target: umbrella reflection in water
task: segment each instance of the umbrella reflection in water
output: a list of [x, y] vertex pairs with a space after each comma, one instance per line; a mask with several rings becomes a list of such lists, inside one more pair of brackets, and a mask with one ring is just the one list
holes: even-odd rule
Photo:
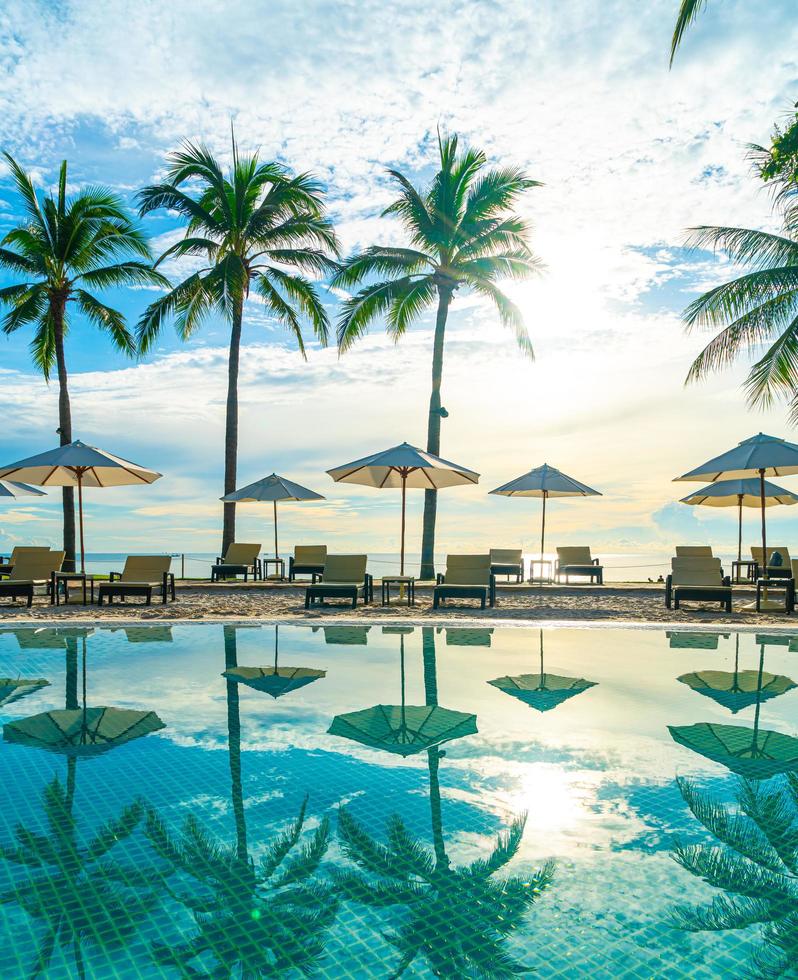
[[[768, 779], [778, 774], [798, 771], [798, 738], [760, 728], [760, 714], [763, 701], [787, 692], [797, 686], [792, 680], [782, 675], [766, 674], [764, 670], [765, 642], [760, 642], [760, 657], [754, 694], [755, 715], [753, 728], [711, 723], [700, 723], [688, 726], [667, 726], [674, 741], [746, 778], [755, 780]], [[748, 692], [740, 691], [740, 710], [745, 706], [741, 702], [748, 697]], [[713, 699], [723, 704], [716, 695], [724, 696], [723, 691], [714, 690]], [[764, 689], [770, 684], [774, 685], [769, 692]], [[727, 690], [726, 697], [734, 693]], [[699, 693], [707, 693], [706, 688]]]
[[275, 624], [274, 651], [274, 666], [264, 667], [230, 666], [223, 672], [223, 676], [229, 680], [244, 684], [254, 689], [268, 694], [276, 699], [326, 676], [326, 670], [296, 666], [278, 666], [279, 625]]
[[436, 704], [407, 705], [405, 701], [405, 659], [404, 636], [414, 631], [414, 627], [382, 627], [385, 633], [397, 632], [400, 637], [400, 659], [401, 701], [400, 705], [380, 704], [364, 709], [335, 716], [328, 733], [406, 757], [459, 737], [476, 733], [476, 715], [444, 708]]
[[539, 630], [540, 654], [539, 673], [500, 677], [486, 682], [505, 693], [522, 701], [540, 712], [545, 712], [555, 708], [566, 701], [596, 685], [596, 683], [585, 679], [544, 672], [544, 652], [543, 629]]

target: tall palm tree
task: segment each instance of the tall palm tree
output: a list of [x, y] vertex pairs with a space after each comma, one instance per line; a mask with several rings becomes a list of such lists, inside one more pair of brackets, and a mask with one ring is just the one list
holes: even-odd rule
[[[228, 730], [232, 804], [235, 826], [235, 845], [221, 845], [189, 814], [180, 834], [172, 834], [154, 809], [148, 813], [147, 834], [156, 851], [173, 870], [189, 878], [195, 885], [191, 892], [174, 892], [176, 899], [192, 912], [197, 929], [184, 943], [154, 946], [154, 956], [160, 964], [178, 967], [184, 976], [207, 976], [200, 972], [196, 962], [209, 954], [216, 963], [211, 976], [256, 978], [299, 972], [307, 975], [324, 953], [324, 935], [336, 918], [338, 903], [334, 892], [315, 875], [329, 845], [329, 820], [325, 817], [308, 840], [302, 841], [307, 804], [306, 796], [293, 823], [273, 840], [256, 865], [248, 852], [241, 765], [241, 730], [237, 682], [227, 678]], [[236, 627], [224, 626], [225, 669], [237, 667]], [[197, 895], [196, 884], [202, 887], [202, 894]]]
[[[447, 415], [441, 404], [444, 341], [449, 309], [457, 288], [468, 288], [493, 302], [502, 322], [514, 330], [521, 350], [532, 356], [532, 346], [519, 310], [496, 284], [499, 280], [525, 278], [539, 269], [539, 263], [528, 246], [529, 225], [511, 211], [525, 191], [540, 184], [515, 168], [491, 168], [483, 151], [469, 147], [458, 153], [458, 136], [438, 137], [439, 168], [426, 192], [417, 190], [406, 176], [396, 170], [387, 171], [399, 189], [399, 196], [382, 214], [398, 216], [409, 239], [409, 247], [373, 246], [351, 256], [333, 278], [333, 284], [346, 289], [375, 278], [345, 302], [338, 323], [339, 350], [346, 351], [378, 317], [385, 317], [388, 333], [397, 341], [426, 308], [436, 306], [432, 367], [432, 387], [428, 413], [427, 451], [439, 454], [441, 418]], [[421, 578], [434, 577], [434, 546], [437, 491], [426, 490], [424, 509]]]
[[[133, 285], [168, 285], [168, 281], [150, 266], [151, 255], [145, 236], [132, 220], [118, 197], [103, 187], [88, 187], [72, 195], [67, 195], [67, 161], [61, 163], [56, 194], [38, 195], [31, 178], [8, 153], [4, 154], [15, 186], [23, 202], [25, 219], [0, 241], [0, 265], [22, 279], [0, 290], [0, 304], [7, 309], [1, 324], [6, 335], [30, 324], [34, 331], [30, 347], [34, 362], [48, 381], [55, 365], [59, 387], [59, 430], [61, 446], [72, 441], [72, 425], [65, 343], [75, 311], [94, 326], [104, 331], [116, 348], [129, 355], [135, 354], [135, 343], [122, 314], [99, 300], [93, 290]], [[75, 548], [74, 490], [67, 486], [63, 490], [63, 529], [67, 568], [74, 568]]]
[[[259, 294], [267, 312], [292, 333], [304, 358], [305, 354], [301, 320], [306, 317], [321, 344], [327, 341], [328, 319], [312, 277], [324, 277], [336, 267], [330, 253], [337, 254], [336, 236], [323, 206], [321, 184], [308, 173], [292, 176], [282, 164], [260, 161], [257, 154], [241, 157], [233, 134], [231, 170], [226, 174], [206, 146], [187, 143], [170, 156], [165, 182], [144, 188], [138, 195], [142, 215], [165, 207], [187, 219], [185, 237], [162, 254], [159, 263], [170, 257], [201, 257], [205, 262], [167, 294], [149, 305], [138, 326], [138, 347], [143, 353], [151, 347], [165, 321], [173, 319], [180, 338], [188, 339], [205, 318], [215, 313], [230, 324], [225, 440], [224, 494], [236, 489], [238, 433], [238, 374], [244, 306], [252, 288]], [[235, 537], [235, 503], [224, 503], [222, 554]]]
[[688, 844], [677, 843], [673, 856], [680, 865], [720, 892], [708, 905], [676, 908], [671, 915], [674, 925], [688, 931], [726, 931], [761, 926], [763, 945], [754, 958], [755, 975], [772, 978], [793, 975], [798, 958], [798, 775], [789, 772], [785, 778], [761, 784], [740, 779], [737, 791], [737, 806], [733, 809], [703, 792], [689, 780], [677, 779], [682, 796], [693, 814], [714, 839], [712, 843]]
[[798, 238], [795, 233], [797, 225], [790, 221], [781, 234], [731, 227], [696, 227], [687, 245], [724, 251], [733, 263], [749, 267], [749, 271], [704, 293], [686, 308], [682, 316], [688, 327], [722, 327], [720, 331], [696, 358], [688, 373], [688, 381], [694, 381], [730, 364], [741, 354], [757, 351], [746, 382], [749, 404], [768, 405], [776, 398], [786, 399], [790, 405], [792, 422], [798, 422]]

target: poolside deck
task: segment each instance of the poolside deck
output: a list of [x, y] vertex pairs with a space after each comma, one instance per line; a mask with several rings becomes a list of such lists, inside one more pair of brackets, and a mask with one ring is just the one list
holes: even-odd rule
[[304, 586], [274, 582], [209, 584], [189, 581], [177, 583], [177, 601], [163, 605], [155, 599], [149, 608], [137, 599], [110, 607], [84, 606], [76, 602], [56, 607], [39, 597], [30, 611], [22, 605], [0, 604], [0, 624], [7, 622], [79, 620], [185, 620], [256, 619], [311, 620], [334, 617], [381, 620], [407, 619], [444, 621], [467, 620], [588, 622], [592, 621], [673, 624], [716, 624], [748, 626], [780, 625], [798, 630], [798, 617], [779, 613], [757, 614], [741, 608], [754, 599], [754, 591], [741, 586], [734, 589], [734, 612], [728, 616], [719, 607], [689, 603], [679, 610], [665, 608], [663, 585], [618, 583], [602, 586], [552, 586], [499, 585], [497, 607], [483, 611], [475, 603], [432, 611], [432, 586], [417, 585], [415, 607], [393, 602], [389, 608], [379, 605], [379, 588], [375, 588], [375, 604], [351, 607], [330, 604], [307, 611], [303, 608]]

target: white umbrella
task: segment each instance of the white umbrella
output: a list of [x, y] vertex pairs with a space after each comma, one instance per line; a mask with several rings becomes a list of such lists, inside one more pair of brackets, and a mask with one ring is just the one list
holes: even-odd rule
[[273, 502], [275, 558], [279, 558], [278, 541], [278, 526], [277, 505], [278, 501], [298, 501], [321, 500], [326, 499], [319, 494], [274, 473], [271, 475], [224, 496], [220, 499], [225, 502]]
[[[682, 498], [680, 502], [690, 505], [700, 505], [716, 507], [727, 507], [736, 506], [738, 510], [738, 561], [741, 561], [742, 539], [742, 507], [761, 507], [761, 494], [760, 481], [754, 477], [749, 479], [725, 480], [710, 484]], [[765, 480], [765, 506], [788, 505], [798, 504], [798, 495]]]
[[0, 467], [0, 480], [12, 477], [39, 486], [77, 486], [78, 490], [81, 557], [81, 571], [85, 571], [85, 562], [82, 487], [106, 487], [139, 484], [151, 484], [163, 475], [76, 440], [52, 450]]
[[765, 477], [779, 477], [798, 473], [798, 445], [761, 433], [741, 442], [734, 448], [710, 460], [678, 478], [674, 482], [689, 481], [714, 482], [755, 476], [759, 477], [763, 560], [767, 564], [766, 520], [765, 516], [766, 500]]
[[540, 555], [542, 563], [544, 557], [546, 510], [546, 500], [551, 497], [575, 497], [600, 496], [601, 493], [570, 477], [548, 464], [544, 464], [505, 484], [489, 492], [493, 494], [507, 496], [533, 497], [542, 498], [541, 540]]
[[401, 488], [402, 502], [400, 573], [404, 574], [406, 488], [439, 489], [466, 484], [476, 484], [479, 479], [479, 474], [455, 463], [450, 462], [405, 443], [327, 471], [334, 481], [352, 483], [379, 488]]
[[44, 491], [35, 488], [22, 483], [4, 480], [0, 480], [0, 498], [16, 498], [26, 496], [39, 496], [46, 495]]

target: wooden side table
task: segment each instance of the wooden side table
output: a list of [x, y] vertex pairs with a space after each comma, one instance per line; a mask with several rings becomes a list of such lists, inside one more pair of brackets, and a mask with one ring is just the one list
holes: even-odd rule
[[[767, 602], [767, 611], [777, 611], [781, 609], [780, 602], [770, 598], [770, 594], [774, 592], [784, 593], [784, 610], [788, 615], [795, 610], [795, 580], [791, 578], [779, 578], [773, 579], [761, 578], [757, 580], [756, 597], [756, 611], [761, 613], [763, 600]], [[767, 599], [762, 595], [768, 592]]]
[[[530, 576], [528, 580], [529, 584], [552, 584], [554, 575], [553, 577], [554, 562], [549, 559], [532, 559], [530, 563]], [[537, 578], [535, 576], [535, 568], [539, 567], [539, 574]]]
[[382, 596], [381, 603], [384, 607], [390, 605], [390, 589], [391, 585], [395, 585], [399, 587], [400, 597], [401, 599], [402, 589], [406, 587], [407, 606], [415, 606], [415, 585], [416, 579], [412, 576], [387, 576], [382, 578]]
[[263, 576], [264, 580], [269, 578], [269, 566], [274, 564], [276, 571], [276, 575], [282, 583], [285, 579], [285, 564], [282, 558], [275, 557], [271, 558], [262, 558]]
[[[755, 583], [758, 577], [758, 562], [752, 559], [748, 560], [742, 559], [732, 561], [731, 566], [731, 579], [734, 584], [749, 583]], [[742, 575], [744, 570], [745, 576]]]
[[82, 585], [82, 591], [83, 595], [82, 604], [87, 605], [87, 596], [90, 592], [90, 598], [92, 605], [94, 601], [94, 575], [77, 571], [59, 571], [52, 573], [51, 582], [51, 588], [52, 600], [56, 606], [60, 605], [61, 588], [63, 589], [64, 605], [69, 604], [68, 593], [70, 583], [77, 583]]

